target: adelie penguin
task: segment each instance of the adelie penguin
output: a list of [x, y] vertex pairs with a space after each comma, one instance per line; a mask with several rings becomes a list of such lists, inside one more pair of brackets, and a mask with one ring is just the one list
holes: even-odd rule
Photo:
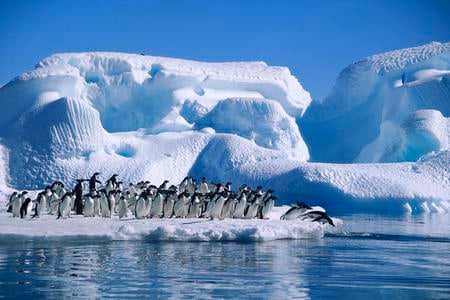
[[31, 198], [26, 198], [22, 204], [20, 208], [20, 218], [25, 218], [31, 214], [33, 204]]
[[279, 218], [282, 220], [294, 220], [296, 219], [303, 214], [312, 209], [312, 208], [303, 202], [298, 202], [298, 201], [294, 204], [292, 204], [290, 209], [284, 214]]
[[328, 224], [332, 226], [336, 226], [335, 225], [333, 221], [325, 212], [319, 211], [309, 211], [301, 215], [303, 221], [303, 219], [311, 218], [312, 220], [312, 222], [318, 222], [322, 224]]
[[33, 218], [37, 217], [38, 218], [45, 212], [46, 208], [46, 202], [47, 202], [45, 194], [46, 194], [46, 191], [42, 191], [44, 192], [40, 192], [37, 196], [35, 208], [35, 214], [34, 212]]
[[124, 218], [127, 218], [128, 210], [128, 204], [125, 196], [121, 196], [120, 201], [119, 199], [118, 210], [119, 217], [120, 219]]
[[89, 189], [90, 193], [97, 190], [97, 184], [101, 184], [101, 181], [98, 180], [98, 175], [100, 175], [100, 173], [99, 172], [95, 172], [91, 178], [89, 180]]
[[70, 192], [66, 192], [59, 203], [58, 208], [58, 219], [62, 218], [63, 219], [68, 218], [70, 215], [72, 199], [72, 193]]
[[[83, 215], [86, 217], [94, 217], [94, 200], [93, 196], [90, 194], [88, 194], [85, 200], [83, 211]], [[94, 196], [94, 197], [98, 197], [99, 196]]]

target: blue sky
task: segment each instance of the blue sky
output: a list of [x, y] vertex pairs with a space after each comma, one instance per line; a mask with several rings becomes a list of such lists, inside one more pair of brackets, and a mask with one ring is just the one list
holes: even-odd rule
[[222, 1], [97, 1], [91, 0], [29, 1], [0, 1], [0, 85], [4, 84], [17, 75], [33, 67], [40, 59], [57, 52], [96, 51], [119, 51], [185, 58], [206, 61], [262, 60], [272, 65], [288, 66], [314, 98], [322, 98], [327, 94], [340, 70], [349, 64], [369, 55], [400, 48], [410, 47], [434, 41], [450, 41], [450, 1], [413, 0], [403, 1], [365, 0], [331, 1], [236, 1], [232, 0]]

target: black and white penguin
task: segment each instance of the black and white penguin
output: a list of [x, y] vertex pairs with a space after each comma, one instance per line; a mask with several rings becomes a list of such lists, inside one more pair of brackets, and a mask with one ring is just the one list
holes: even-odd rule
[[253, 202], [248, 205], [247, 210], [244, 217], [246, 219], [252, 219], [256, 217], [258, 212], [258, 209], [261, 203], [260, 202], [262, 199], [262, 194], [256, 193], [255, 194], [253, 200]]
[[58, 217], [56, 218], [62, 218], [64, 219], [69, 217], [70, 215], [71, 208], [72, 202], [72, 193], [70, 192], [66, 192], [63, 196], [61, 200], [60, 202], [59, 200], [58, 211]]
[[309, 218], [312, 219], [312, 222], [318, 222], [322, 224], [328, 224], [334, 226], [335, 226], [334, 222], [333, 221], [325, 212], [319, 211], [308, 211], [301, 215], [302, 220]]
[[94, 211], [94, 199], [92, 195], [93, 194], [88, 194], [85, 198], [84, 206], [83, 209], [83, 213], [84, 217], [93, 217], [95, 216]]
[[163, 191], [167, 190], [167, 186], [169, 182], [168, 180], [164, 180], [164, 182], [160, 185], [158, 189], [161, 191]]
[[73, 208], [75, 209], [75, 213], [80, 215], [83, 214], [83, 199], [82, 201], [83, 193], [83, 182], [87, 180], [84, 179], [77, 179], [77, 184], [76, 184], [74, 189], [73, 192], [75, 196], [75, 200], [73, 204]]
[[39, 193], [38, 194], [36, 199], [35, 212], [33, 216], [38, 218], [45, 213], [47, 200], [45, 195], [47, 191], [43, 191]]
[[19, 192], [15, 191], [11, 195], [7, 204], [7, 212], [10, 213], [12, 212], [12, 204], [16, 199], [18, 197], [18, 193]]
[[245, 210], [247, 206], [247, 197], [245, 193], [241, 193], [241, 195], [239, 199], [238, 197], [238, 201], [235, 207], [233, 214], [233, 218], [242, 219], [243, 219], [245, 214]]
[[165, 198], [162, 191], [158, 191], [156, 195], [153, 200], [152, 205], [150, 212], [150, 217], [154, 218], [154, 217], [158, 218], [162, 217], [163, 213], [164, 199]]
[[113, 174], [106, 182], [106, 189], [108, 192], [114, 190], [116, 190], [118, 181], [117, 180], [118, 174]]
[[97, 190], [97, 184], [101, 184], [101, 180], [100, 182], [97, 176], [101, 174], [99, 172], [95, 172], [89, 180], [89, 192], [92, 193], [92, 192]]
[[184, 218], [187, 216], [189, 205], [190, 198], [188, 192], [183, 192], [185, 193], [180, 194], [174, 205], [174, 216], [177, 218]]
[[135, 218], [137, 219], [141, 219], [145, 217], [146, 203], [146, 195], [144, 191], [139, 197], [135, 205], [135, 211], [134, 209]]
[[174, 192], [168, 192], [166, 197], [164, 201], [164, 205], [163, 209], [164, 213], [164, 218], [171, 218], [173, 215], [173, 210], [175, 202], [177, 198], [176, 193]]
[[296, 219], [303, 214], [312, 209], [311, 207], [303, 202], [298, 202], [298, 200], [295, 204], [291, 204], [291, 208], [279, 218], [282, 220], [292, 220]]
[[33, 204], [31, 198], [26, 198], [22, 204], [20, 208], [20, 218], [25, 218], [31, 214]]
[[119, 218], [127, 218], [128, 210], [128, 204], [125, 196], [121, 196], [120, 201], [119, 199], [118, 210]]
[[209, 189], [207, 181], [206, 183], [206, 179], [207, 178], [203, 177], [202, 176], [201, 181], [198, 187], [198, 193], [199, 193], [203, 195], [205, 195], [209, 193], [210, 192]]
[[110, 218], [111, 218], [114, 213], [115, 209], [115, 195], [114, 191], [110, 191], [107, 198], [108, 206], [108, 213], [107, 217]]
[[201, 215], [201, 210], [202, 204], [199, 197], [199, 194], [194, 194], [191, 198], [191, 202], [189, 206], [189, 211], [187, 217], [190, 218], [199, 218]]
[[28, 193], [27, 191], [24, 191], [18, 195], [15, 200], [12, 204], [12, 209], [13, 217], [21, 217], [21, 213], [20, 211], [23, 203], [26, 199], [26, 197]]
[[153, 198], [153, 191], [148, 189], [145, 196], [145, 209], [144, 216], [149, 218], [151, 209]]
[[268, 219], [271, 212], [274, 206], [275, 202], [275, 200], [278, 198], [272, 195], [268, 198], [264, 197], [264, 199], [266, 199], [263, 203], [263, 205], [261, 211], [261, 218], [264, 219]]
[[235, 195], [231, 195], [225, 202], [223, 207], [221, 215], [221, 219], [230, 218], [231, 218], [234, 212], [236, 204], [237, 204], [237, 200], [235, 199]]
[[196, 184], [195, 179], [194, 180], [191, 176], [188, 181], [187, 187], [186, 189], [189, 194], [192, 195], [196, 192], [197, 188]]
[[225, 185], [224, 189], [228, 191], [229, 192], [233, 191], [232, 190], [232, 186], [231, 182], [227, 182]]
[[186, 191], [189, 179], [190, 179], [190, 176], [186, 176], [181, 182], [179, 185], [179, 192], [182, 193]]
[[221, 215], [223, 207], [225, 202], [228, 198], [229, 194], [227, 191], [225, 191], [221, 193], [219, 197], [215, 202], [211, 212], [210, 217], [212, 220], [221, 218]]

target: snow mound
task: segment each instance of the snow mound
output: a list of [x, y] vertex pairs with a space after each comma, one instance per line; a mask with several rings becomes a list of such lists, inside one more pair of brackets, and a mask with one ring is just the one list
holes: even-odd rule
[[[419, 110], [430, 109], [439, 111], [447, 119], [450, 115], [450, 43], [432, 43], [423, 46], [394, 51], [372, 56], [349, 66], [342, 71], [329, 95], [321, 102], [313, 102], [304, 116], [299, 122], [302, 126], [302, 134], [308, 143], [312, 159], [317, 161], [338, 162], [376, 162], [401, 161], [417, 159], [415, 153], [399, 155], [385, 155], [398, 140], [404, 124], [410, 115]], [[447, 135], [447, 129], [442, 125], [439, 135]], [[326, 147], [331, 144], [335, 146]]]
[[298, 127], [294, 119], [287, 114], [279, 103], [275, 101], [266, 99], [238, 98], [230, 98], [221, 101], [208, 113], [202, 118], [196, 122], [196, 126], [200, 128], [207, 127], [213, 128], [216, 132], [229, 133], [236, 133], [240, 136], [253, 141], [258, 145], [266, 148], [282, 150], [287, 153], [293, 158], [298, 158], [305, 162], [309, 157], [307, 148], [302, 138]]
[[145, 220], [109, 218], [86, 218], [79, 216], [74, 216], [70, 219], [58, 220], [54, 216], [46, 215], [38, 219], [17, 219], [3, 213], [0, 214], [0, 240], [5, 239], [27, 239], [34, 238], [51, 240], [60, 238], [82, 240], [90, 239], [123, 240], [170, 241], [239, 241], [243, 242], [258, 241], [267, 241], [283, 239], [295, 239], [322, 238], [325, 232], [339, 230], [342, 223], [339, 219], [335, 219], [338, 228], [332, 228], [328, 225], [323, 225], [316, 222], [302, 221], [280, 221], [278, 215], [287, 210], [287, 207], [276, 207], [274, 213], [275, 217], [268, 220], [261, 220], [255, 219], [251, 220], [229, 219], [212, 221], [204, 219], [151, 219]]

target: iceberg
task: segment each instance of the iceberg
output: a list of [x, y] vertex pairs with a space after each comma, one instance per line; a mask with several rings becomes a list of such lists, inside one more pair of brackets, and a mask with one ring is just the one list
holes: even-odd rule
[[0, 89], [0, 102], [5, 109], [0, 111], [0, 202], [4, 203], [12, 189], [41, 189], [56, 179], [72, 186], [76, 178], [87, 178], [98, 171], [106, 178], [116, 172], [125, 183], [147, 180], [157, 184], [166, 179], [177, 184], [187, 175], [219, 182], [232, 181], [234, 187], [244, 184], [274, 189], [279, 199], [277, 205], [289, 204], [298, 200], [323, 206], [332, 214], [338, 211], [375, 211], [387, 213], [412, 212], [444, 212], [450, 210], [449, 81], [450, 44], [433, 43], [419, 47], [395, 51], [373, 56], [352, 65], [343, 70], [329, 96], [321, 102], [313, 100], [287, 68], [269, 66], [262, 62], [209, 63], [133, 54], [100, 52], [55, 54], [39, 62], [33, 70], [20, 75]]
[[[411, 131], [405, 134], [405, 126], [418, 110], [434, 110], [440, 112], [445, 119], [439, 119], [447, 123], [450, 116], [450, 43], [433, 43], [422, 46], [398, 50], [372, 56], [350, 65], [341, 72], [328, 96], [322, 101], [313, 101], [303, 118], [298, 119], [313, 161], [345, 163], [360, 162], [389, 162], [416, 161], [420, 156], [433, 151], [448, 150], [447, 144], [442, 140], [429, 147], [403, 145], [414, 135]], [[448, 126], [440, 125], [433, 129], [441, 131], [432, 133], [441, 137], [449, 135]]]

